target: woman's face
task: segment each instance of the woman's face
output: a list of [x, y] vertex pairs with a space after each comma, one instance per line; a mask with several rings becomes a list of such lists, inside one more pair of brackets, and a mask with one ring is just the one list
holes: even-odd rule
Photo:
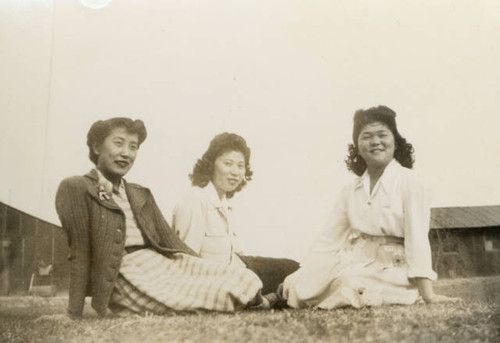
[[358, 149], [361, 156], [366, 163], [368, 168], [385, 168], [393, 158], [395, 150], [395, 141], [394, 136], [388, 126], [381, 122], [375, 122], [364, 125], [360, 133], [358, 139]]
[[215, 161], [213, 175], [211, 180], [220, 196], [227, 193], [235, 190], [241, 183], [245, 174], [246, 170], [245, 157], [240, 151], [229, 151], [219, 156]]
[[134, 133], [130, 133], [123, 127], [115, 127], [110, 132], [102, 144], [94, 147], [94, 151], [98, 156], [97, 169], [103, 173], [103, 175], [111, 181], [122, 178], [131, 168], [136, 158], [137, 152], [139, 146], [138, 139], [138, 135]]

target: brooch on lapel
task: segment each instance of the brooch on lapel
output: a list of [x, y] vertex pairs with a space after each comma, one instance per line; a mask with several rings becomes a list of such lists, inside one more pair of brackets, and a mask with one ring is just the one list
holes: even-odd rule
[[104, 186], [103, 185], [99, 185], [98, 188], [98, 195], [100, 200], [103, 201], [110, 200], [111, 198], [106, 191]]

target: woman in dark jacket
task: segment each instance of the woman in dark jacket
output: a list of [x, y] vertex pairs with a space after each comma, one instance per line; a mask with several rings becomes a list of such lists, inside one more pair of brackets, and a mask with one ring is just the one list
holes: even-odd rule
[[94, 123], [87, 136], [90, 160], [97, 166], [85, 175], [67, 178], [60, 183], [56, 198], [56, 208], [64, 230], [67, 232], [71, 253], [70, 257], [71, 265], [68, 313], [73, 318], [82, 316], [85, 296], [92, 296], [92, 306], [100, 316], [104, 315], [108, 307], [118, 315], [149, 312], [161, 314], [174, 310], [203, 310], [234, 311], [252, 305], [262, 304], [264, 300], [260, 294], [262, 284], [258, 277], [248, 269], [236, 266], [225, 266], [202, 259], [180, 240], [165, 220], [155, 202], [150, 190], [139, 185], [126, 182], [123, 177], [133, 166], [139, 147], [146, 138], [146, 130], [142, 121], [125, 118], [114, 118]]

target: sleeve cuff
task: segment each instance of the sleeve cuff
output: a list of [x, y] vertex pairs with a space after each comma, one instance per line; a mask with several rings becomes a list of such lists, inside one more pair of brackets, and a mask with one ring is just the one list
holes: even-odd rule
[[437, 274], [431, 269], [415, 267], [409, 267], [407, 276], [409, 277], [407, 278], [416, 278], [416, 277], [429, 279], [433, 281], [437, 280]]

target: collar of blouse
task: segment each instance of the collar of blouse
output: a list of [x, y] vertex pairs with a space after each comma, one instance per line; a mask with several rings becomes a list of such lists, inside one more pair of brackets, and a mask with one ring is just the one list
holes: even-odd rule
[[209, 182], [202, 190], [204, 194], [207, 199], [213, 206], [219, 210], [230, 212], [232, 211], [232, 207], [230, 201], [225, 196], [221, 199], [220, 199], [216, 190], [215, 187], [212, 182]]
[[[372, 196], [376, 193], [378, 189], [382, 187], [386, 192], [391, 193], [392, 185], [394, 179], [394, 175], [398, 172], [399, 168], [402, 168], [397, 160], [393, 158], [385, 168], [383, 173], [379, 179], [377, 183], [373, 189]], [[363, 188], [369, 192], [370, 186], [370, 178], [366, 169], [362, 176], [358, 177], [356, 180], [355, 189]]]

